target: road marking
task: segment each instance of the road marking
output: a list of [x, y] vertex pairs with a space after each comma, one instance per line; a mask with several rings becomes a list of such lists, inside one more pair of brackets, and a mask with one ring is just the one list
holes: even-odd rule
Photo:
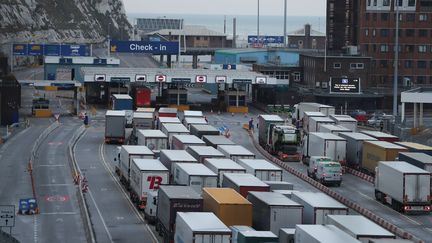
[[39, 167], [62, 167], [66, 165], [64, 164], [46, 164], [42, 165], [36, 165]]
[[74, 212], [43, 212], [45, 213], [40, 213], [40, 215], [75, 215], [78, 213]]
[[72, 186], [75, 184], [42, 184], [37, 186], [42, 187], [57, 186]]
[[34, 235], [34, 243], [37, 243], [38, 241], [38, 231], [37, 227], [38, 229], [37, 222], [38, 224], [36, 215], [33, 216], [34, 228], [34, 233], [33, 231]]
[[427, 230], [431, 232], [432, 232], [432, 228], [424, 228]]
[[106, 232], [111, 243], [114, 243], [111, 235], [109, 231], [105, 221], [102, 216], [101, 212], [96, 202], [90, 189], [88, 189], [88, 195], [90, 195], [90, 197], [94, 204], [100, 218], [102, 222], [104, 228]]
[[129, 206], [133, 211], [138, 218], [140, 220], [144, 223], [145, 227], [153, 238], [153, 242], [159, 243], [159, 242], [156, 237], [153, 233], [143, 217], [142, 216], [138, 211], [121, 185], [111, 170], [105, 158], [104, 153], [103, 154], [105, 144], [103, 142], [100, 146], [99, 153], [102, 160], [103, 165], [107, 171], [111, 176], [113, 180], [116, 184], [122, 193], [127, 202], [128, 202]]

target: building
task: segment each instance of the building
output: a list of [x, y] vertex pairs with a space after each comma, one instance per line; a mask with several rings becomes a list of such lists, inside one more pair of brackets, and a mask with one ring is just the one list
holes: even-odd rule
[[[373, 87], [389, 88], [393, 85], [394, 73], [394, 58], [396, 27], [396, 2], [398, 2], [399, 18], [399, 46], [398, 83], [400, 87], [408, 88], [413, 85], [432, 85], [432, 44], [431, 40], [432, 34], [432, 0], [369, 0], [363, 1], [349, 0], [345, 1], [327, 0], [327, 22], [328, 44], [329, 50], [340, 50], [351, 45], [357, 46], [361, 55], [372, 57], [372, 67], [368, 84]], [[391, 90], [387, 90], [390, 96]]]
[[245, 48], [243, 49], [236, 49], [216, 50], [214, 57], [214, 63], [219, 64], [270, 64], [279, 65], [298, 66], [299, 62], [299, 54], [294, 51], [288, 51], [281, 49], [265, 49]]
[[226, 34], [211, 30], [203, 26], [195, 25], [184, 25], [183, 29], [162, 29], [150, 32], [146, 34], [147, 37], [154, 35], [160, 36], [167, 40], [175, 41], [179, 41], [179, 36], [181, 36], [181, 41], [184, 42], [185, 37], [186, 48], [226, 48], [232, 46], [232, 40], [227, 40], [227, 36]]
[[0, 125], [4, 126], [19, 122], [19, 109], [21, 105], [21, 86], [13, 75], [8, 75], [6, 76], [0, 76]]
[[310, 24], [306, 24], [303, 28], [292, 32], [288, 34], [288, 44], [289, 48], [302, 49], [321, 49], [321, 50], [325, 48], [325, 41], [326, 37], [324, 33], [311, 29], [311, 25]]
[[144, 34], [155, 31], [163, 29], [182, 29], [183, 27], [183, 19], [178, 19], [156, 18], [137, 18], [136, 23], [136, 29], [141, 32], [140, 33]]

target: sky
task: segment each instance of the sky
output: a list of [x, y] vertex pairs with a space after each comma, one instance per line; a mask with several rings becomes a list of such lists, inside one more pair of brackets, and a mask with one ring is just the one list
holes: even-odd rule
[[[257, 15], [257, 0], [123, 0], [125, 7], [127, 13], [154, 13], [177, 14], [194, 14], [237, 15]], [[287, 14], [290, 16], [326, 16], [326, 0], [288, 0], [288, 7]], [[284, 0], [260, 0], [260, 15], [271, 15], [282, 16], [283, 14]]]

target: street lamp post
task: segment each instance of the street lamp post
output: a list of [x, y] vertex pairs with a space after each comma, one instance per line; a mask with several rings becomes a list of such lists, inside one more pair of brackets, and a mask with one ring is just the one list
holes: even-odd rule
[[395, 0], [396, 6], [396, 17], [395, 38], [395, 46], [394, 50], [395, 54], [394, 63], [394, 68], [393, 97], [393, 116], [397, 117], [398, 93], [398, 67], [399, 47], [399, 0]]
[[287, 0], [285, 0], [284, 3], [284, 47], [287, 47]]
[[257, 0], [257, 45], [258, 43], [257, 47], [259, 45], [260, 41], [260, 27], [259, 29], [260, 25], [260, 0]]

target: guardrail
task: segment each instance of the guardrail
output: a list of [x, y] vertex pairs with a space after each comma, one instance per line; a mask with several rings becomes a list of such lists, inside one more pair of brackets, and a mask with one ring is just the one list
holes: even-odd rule
[[248, 132], [252, 140], [253, 144], [259, 152], [272, 162], [276, 164], [284, 169], [288, 172], [294, 175], [335, 199], [360, 214], [368, 218], [379, 225], [385, 228], [399, 237], [411, 240], [417, 243], [423, 243], [425, 242], [410, 233], [400, 228], [380, 217], [376, 215], [369, 210], [362, 207], [360, 205], [349, 200], [340, 194], [332, 190], [297, 170], [289, 166], [285, 163], [271, 155], [267, 151], [262, 148], [256, 140], [251, 132]]
[[86, 186], [81, 179], [81, 171], [76, 161], [74, 154], [75, 147], [80, 138], [82, 137], [85, 131], [85, 127], [82, 125], [74, 134], [69, 141], [68, 146], [68, 157], [73, 175], [75, 183], [78, 184], [76, 194], [79, 207], [83, 222], [84, 229], [86, 236], [87, 242], [92, 243], [96, 243], [96, 241], [93, 227], [89, 213], [87, 203], [83, 191]]

